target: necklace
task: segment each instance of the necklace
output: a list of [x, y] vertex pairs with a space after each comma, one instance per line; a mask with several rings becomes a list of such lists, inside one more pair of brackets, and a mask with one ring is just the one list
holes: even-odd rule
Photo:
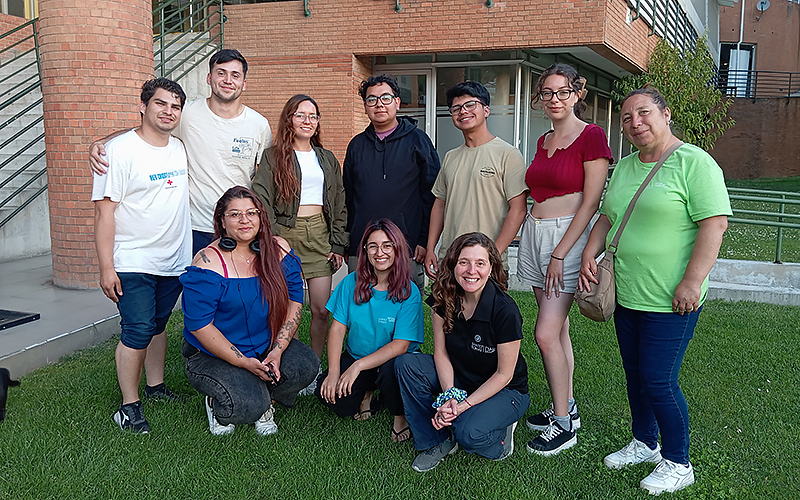
[[[252, 259], [252, 256], [251, 258], [243, 257], [243, 259], [247, 262], [245, 263], [250, 264]], [[235, 253], [237, 252], [232, 252]]]

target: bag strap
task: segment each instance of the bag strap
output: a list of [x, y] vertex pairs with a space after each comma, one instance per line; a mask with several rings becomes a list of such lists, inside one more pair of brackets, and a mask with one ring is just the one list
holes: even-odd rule
[[630, 217], [635, 204], [638, 199], [646, 187], [650, 182], [660, 168], [674, 151], [685, 143], [679, 140], [664, 152], [662, 156], [651, 170], [631, 200], [623, 217], [622, 221], [606, 251], [608, 253], [612, 255], [616, 252], [618, 243], [622, 232]]

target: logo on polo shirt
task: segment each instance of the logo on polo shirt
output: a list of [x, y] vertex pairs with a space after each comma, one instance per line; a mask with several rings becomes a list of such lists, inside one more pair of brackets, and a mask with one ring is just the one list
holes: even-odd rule
[[476, 334], [474, 337], [474, 341], [471, 345], [471, 350], [475, 351], [488, 354], [492, 354], [496, 351], [496, 347], [485, 346], [480, 343], [482, 339], [480, 335]]

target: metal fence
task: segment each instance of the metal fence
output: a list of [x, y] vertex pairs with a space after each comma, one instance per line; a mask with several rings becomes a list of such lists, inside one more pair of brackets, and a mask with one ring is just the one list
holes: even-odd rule
[[748, 98], [754, 101], [758, 98], [785, 98], [800, 97], [800, 73], [768, 71], [728, 70], [719, 70], [714, 85], [725, 95], [742, 98]]
[[3, 118], [0, 128], [0, 198], [0, 228], [47, 190], [44, 133], [42, 123], [41, 73], [38, 42], [37, 19], [34, 19], [0, 35], [0, 46], [6, 45], [0, 52], [0, 90], [0, 114]]
[[775, 258], [776, 263], [782, 263], [781, 254], [783, 242], [783, 229], [800, 229], [800, 209], [787, 212], [787, 207], [800, 207], [800, 193], [796, 192], [773, 191], [754, 189], [729, 187], [728, 191], [731, 201], [755, 202], [768, 210], [733, 208], [733, 217], [729, 218], [729, 222], [763, 226], [777, 227]]
[[178, 81], [195, 67], [203, 62], [202, 56], [208, 47], [222, 48], [224, 39], [223, 0], [167, 0], [158, 3], [153, 10], [155, 75]]

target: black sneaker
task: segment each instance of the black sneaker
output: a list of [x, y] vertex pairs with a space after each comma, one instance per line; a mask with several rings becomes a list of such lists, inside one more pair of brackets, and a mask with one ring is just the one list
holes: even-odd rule
[[538, 437], [530, 441], [527, 446], [529, 452], [538, 454], [544, 456], [551, 456], [571, 447], [577, 443], [577, 438], [574, 429], [570, 431], [563, 429], [556, 421], [552, 421], [551, 425]]
[[[537, 431], [545, 431], [549, 427], [551, 419], [554, 415], [553, 405], [551, 403], [550, 407], [538, 414], [528, 417], [526, 421], [527, 426], [532, 430]], [[569, 413], [572, 423], [573, 429], [578, 430], [581, 426], [581, 421], [576, 404]]]
[[168, 389], [164, 383], [162, 383], [155, 386], [146, 385], [144, 391], [145, 397], [164, 401], [183, 401], [184, 398]]
[[129, 430], [138, 433], [149, 433], [150, 429], [148, 422], [144, 419], [143, 409], [141, 400], [132, 403], [126, 404], [120, 406], [118, 411], [112, 417], [122, 430]]

